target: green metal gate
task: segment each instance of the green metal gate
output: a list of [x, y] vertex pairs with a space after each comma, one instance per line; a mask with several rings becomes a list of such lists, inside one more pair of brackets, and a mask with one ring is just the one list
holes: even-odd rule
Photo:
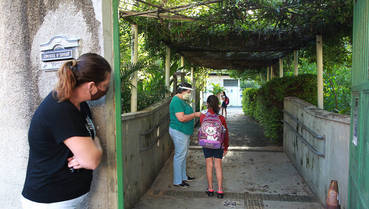
[[354, 0], [354, 16], [353, 49], [352, 89], [352, 94], [353, 98], [352, 102], [351, 127], [350, 154], [349, 186], [348, 209], [369, 209], [369, 119], [369, 68], [369, 7], [369, 0]]

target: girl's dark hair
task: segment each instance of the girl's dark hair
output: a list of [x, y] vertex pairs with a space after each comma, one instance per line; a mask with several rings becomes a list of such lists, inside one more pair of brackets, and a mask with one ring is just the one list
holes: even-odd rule
[[184, 83], [180, 83], [177, 87], [176, 93], [181, 93], [188, 90], [189, 89], [180, 88], [183, 87], [192, 88], [192, 85], [186, 82], [182, 82]]
[[211, 95], [207, 98], [208, 108], [210, 108], [217, 114], [219, 114], [219, 109], [220, 111], [219, 105], [219, 101], [218, 97], [214, 95]]
[[108, 62], [101, 56], [97, 54], [93, 53], [87, 53], [82, 55], [76, 60], [71, 60], [64, 63], [58, 71], [58, 82], [54, 91], [59, 102], [65, 101], [70, 98], [73, 90], [78, 86], [86, 82], [90, 82], [92, 81], [96, 83], [96, 85], [105, 80], [108, 73], [111, 73], [111, 68]]
[[227, 97], [225, 91], [223, 91], [223, 95], [226, 97]]

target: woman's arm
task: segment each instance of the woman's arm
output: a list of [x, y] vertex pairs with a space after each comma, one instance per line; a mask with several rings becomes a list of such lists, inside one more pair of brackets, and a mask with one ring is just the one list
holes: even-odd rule
[[201, 113], [199, 112], [192, 113], [190, 114], [186, 114], [185, 116], [184, 112], [178, 112], [176, 113], [175, 114], [176, 118], [181, 122], [187, 122], [195, 118], [196, 117], [200, 117]]
[[95, 137], [94, 141], [91, 137], [79, 137], [75, 136], [77, 137], [71, 137], [65, 140], [64, 142], [67, 147], [71, 150], [74, 156], [73, 157], [68, 159], [68, 166], [76, 169], [83, 168], [89, 169], [93, 170], [97, 168], [101, 161], [103, 150], [102, 150], [99, 138]]

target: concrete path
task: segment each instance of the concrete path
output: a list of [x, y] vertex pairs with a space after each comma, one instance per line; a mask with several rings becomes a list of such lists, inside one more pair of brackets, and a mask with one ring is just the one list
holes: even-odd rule
[[[252, 120], [242, 115], [240, 108], [231, 108], [227, 119], [229, 126], [231, 138], [235, 143], [231, 143], [231, 148], [227, 156], [223, 159], [224, 187], [225, 195], [224, 199], [218, 199], [214, 197], [209, 198], [204, 192], [207, 187], [205, 169], [205, 162], [202, 151], [195, 146], [190, 149], [187, 165], [189, 174], [196, 177], [195, 181], [189, 182], [191, 186], [187, 188], [180, 188], [172, 186], [172, 158], [168, 160], [153, 184], [150, 190], [142, 197], [140, 201], [134, 208], [139, 209], [199, 209], [212, 208], [216, 209], [231, 208], [262, 209], [324, 209], [321, 205], [292, 165], [286, 155], [282, 151], [281, 147], [276, 147], [265, 138], [262, 134], [262, 129]], [[260, 147], [251, 147], [248, 145], [260, 145]], [[246, 128], [243, 129], [240, 124], [244, 124]], [[217, 188], [215, 182], [213, 187]]]

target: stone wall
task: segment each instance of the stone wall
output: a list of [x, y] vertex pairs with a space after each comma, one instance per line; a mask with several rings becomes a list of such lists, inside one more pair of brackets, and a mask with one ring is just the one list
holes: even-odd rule
[[169, 106], [170, 98], [142, 111], [134, 113], [127, 113], [122, 116], [123, 153], [124, 159], [123, 158], [124, 187], [125, 208], [132, 208], [140, 198], [150, 187], [162, 167], [169, 157], [173, 146], [168, 132], [169, 126]]
[[[329, 186], [331, 180], [338, 180], [341, 208], [347, 208], [348, 180], [349, 156], [350, 122], [350, 117], [346, 115], [342, 115], [329, 112], [320, 109], [306, 102], [296, 98], [288, 97], [284, 99], [284, 149], [287, 154], [297, 169], [320, 200], [325, 204], [325, 202]], [[307, 141], [304, 144], [302, 137]], [[301, 136], [297, 137], [296, 131]], [[313, 148], [317, 154], [314, 155]], [[314, 138], [314, 132], [317, 134]], [[322, 136], [321, 140], [318, 136]], [[313, 147], [309, 148], [310, 144]]]
[[[39, 104], [55, 85], [56, 79], [56, 71], [48, 72], [41, 69], [40, 52], [40, 45], [47, 42], [56, 35], [61, 35], [71, 38], [80, 38], [78, 53], [94, 52], [102, 55], [113, 65], [112, 20], [112, 2], [107, 0], [84, 0], [78, 1], [74, 0], [56, 1], [36, 0], [32, 1], [12, 0], [1, 0], [0, 5], [0, 44], [2, 48], [0, 52], [0, 61], [1, 65], [0, 76], [1, 80], [0, 91], [2, 97], [0, 101], [0, 134], [2, 141], [0, 148], [0, 156], [2, 160], [0, 167], [0, 200], [2, 208], [13, 209], [21, 208], [19, 200], [24, 181], [28, 157], [28, 149], [27, 133], [32, 115]], [[116, 195], [115, 128], [114, 90], [110, 90], [105, 99], [92, 104], [96, 125], [105, 150], [102, 164], [95, 173], [89, 208], [116, 208]]]

